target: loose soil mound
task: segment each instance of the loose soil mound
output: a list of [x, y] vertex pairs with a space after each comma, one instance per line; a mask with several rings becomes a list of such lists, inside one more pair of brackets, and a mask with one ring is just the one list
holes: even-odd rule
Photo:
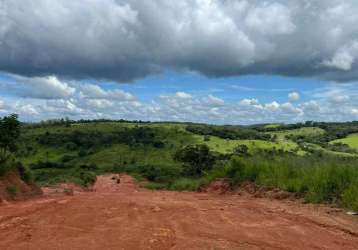
[[207, 186], [205, 187], [201, 187], [199, 191], [202, 192], [212, 193], [219, 194], [232, 194], [233, 191], [229, 183], [224, 179], [220, 179], [215, 181], [214, 181]]
[[208, 193], [153, 191], [140, 188], [132, 178], [126, 175], [120, 176], [120, 183], [111, 175], [99, 176], [93, 192], [78, 192], [71, 196], [50, 194], [40, 199], [12, 204], [0, 207], [0, 250], [34, 249], [38, 250], [65, 249], [81, 250], [114, 249], [147, 249], [164, 250], [201, 249], [205, 250], [214, 249], [222, 250], [227, 249], [309, 249], [356, 250], [358, 245], [358, 222], [356, 218], [330, 208], [312, 205], [305, 205], [289, 201], [263, 198], [255, 198], [251, 195], [223, 195]]
[[20, 200], [24, 200], [38, 196], [42, 194], [42, 190], [36, 185], [33, 183], [26, 183], [22, 180], [21, 179], [19, 173], [16, 171], [10, 171], [0, 178], [0, 204], [2, 203], [6, 203], [6, 201]]

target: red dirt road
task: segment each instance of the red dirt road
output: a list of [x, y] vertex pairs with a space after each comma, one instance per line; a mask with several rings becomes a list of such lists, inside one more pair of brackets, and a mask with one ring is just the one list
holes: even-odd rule
[[156, 191], [146, 190], [138, 187], [129, 176], [121, 176], [121, 183], [117, 185], [110, 175], [99, 177], [94, 192], [81, 192], [71, 196], [48, 194], [45, 198], [24, 202], [0, 206], [0, 249], [68, 250], [99, 249], [206, 249], [332, 249], [358, 249], [358, 222], [356, 218], [336, 212], [332, 209], [289, 202], [253, 198], [247, 195], [219, 195], [203, 193]]

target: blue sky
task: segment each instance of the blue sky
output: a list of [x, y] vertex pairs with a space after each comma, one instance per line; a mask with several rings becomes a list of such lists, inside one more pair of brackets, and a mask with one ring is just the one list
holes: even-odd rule
[[224, 99], [228, 102], [237, 102], [242, 99], [247, 98], [254, 98], [262, 100], [264, 102], [269, 102], [276, 101], [283, 102], [287, 101], [288, 94], [295, 91], [301, 93], [301, 100], [307, 100], [310, 91], [327, 86], [327, 82], [313, 79], [286, 77], [267, 75], [250, 75], [221, 78], [209, 78], [196, 73], [187, 73], [167, 72], [162, 74], [135, 81], [134, 83], [128, 83], [118, 87], [118, 83], [106, 84], [106, 88], [119, 88], [133, 93], [143, 101], [147, 101], [153, 99], [159, 94], [168, 94], [180, 91], [186, 92], [192, 94], [203, 95], [207, 95], [211, 94]]
[[0, 3], [0, 116], [17, 112], [23, 121], [35, 121], [65, 117], [73, 119], [126, 119], [188, 121], [220, 124], [289, 123], [311, 120], [324, 121], [349, 121], [358, 119], [358, 0], [290, 0], [187, 0], [177, 1], [149, 0], [93, 0], [89, 1], [41, 0], [25, 6], [23, 0], [11, 0]]
[[330, 121], [348, 121], [358, 118], [357, 102], [358, 86], [354, 83], [342, 83], [323, 81], [318, 79], [261, 75], [249, 75], [230, 77], [210, 78], [198, 73], [166, 71], [167, 72], [150, 76], [136, 81], [119, 83], [114, 81], [80, 80], [62, 79], [55, 76], [35, 77], [25, 77], [3, 73], [0, 76], [0, 110], [1, 114], [19, 113], [22, 120], [29, 121], [35, 121], [65, 117], [76, 119], [94, 119], [98, 118], [121, 119], [135, 119], [159, 121], [165, 120], [203, 122], [218, 124], [242, 124], [282, 122], [287, 123], [309, 120]]

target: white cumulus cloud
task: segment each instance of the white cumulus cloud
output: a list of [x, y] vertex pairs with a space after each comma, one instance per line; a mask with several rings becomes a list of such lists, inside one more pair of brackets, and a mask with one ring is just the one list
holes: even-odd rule
[[47, 0], [39, 0], [27, 3], [25, 9], [23, 0], [2, 0], [0, 6], [0, 71], [30, 77], [40, 77], [48, 75], [55, 75], [62, 79], [107, 79], [122, 82], [130, 81], [169, 70], [186, 71], [195, 71], [211, 77], [216, 77], [249, 74], [276, 74], [294, 76], [318, 77], [332, 80], [349, 81], [358, 79], [357, 50], [357, 23], [358, 1], [317, 0], [313, 1], [253, 0], [187, 0], [175, 1], [153, 0], [149, 1], [137, 0], [93, 0], [89, 1]]
[[296, 92], [292, 92], [288, 94], [288, 97], [290, 102], [294, 102], [299, 101], [300, 97], [300, 94]]
[[180, 98], [187, 99], [191, 98], [193, 97], [189, 94], [185, 92], [176, 92], [176, 96]]

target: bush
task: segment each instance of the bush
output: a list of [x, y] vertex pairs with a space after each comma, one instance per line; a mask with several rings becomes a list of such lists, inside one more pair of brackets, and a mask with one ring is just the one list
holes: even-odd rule
[[68, 150], [73, 151], [77, 149], [77, 145], [75, 143], [71, 142], [68, 142], [65, 144], [65, 148]]
[[49, 162], [37, 161], [39, 162], [30, 164], [30, 168], [32, 169], [36, 169], [53, 168], [57, 168], [62, 169], [67, 167], [64, 163], [60, 162], [61, 163], [53, 162]]
[[53, 168], [37, 169], [33, 171], [34, 179], [38, 184], [48, 186], [46, 185], [51, 185], [59, 183], [74, 183], [83, 186], [87, 187], [94, 184], [96, 180], [96, 173], [92, 171], [81, 169], [79, 166], [74, 168], [65, 169]]
[[183, 162], [184, 164], [186, 174], [190, 176], [201, 176], [206, 171], [210, 170], [213, 166], [215, 162], [216, 158], [209, 149], [208, 145], [202, 144], [204, 145], [190, 145], [183, 148], [177, 151], [174, 156], [175, 160]]
[[62, 163], [66, 163], [71, 161], [77, 158], [75, 155], [64, 155], [63, 157], [62, 155], [61, 161]]
[[234, 154], [244, 156], [248, 155], [248, 153], [249, 149], [247, 145], [239, 145], [235, 147], [233, 151]]
[[235, 157], [231, 160], [229, 168], [227, 170], [227, 176], [230, 180], [231, 184], [235, 185], [240, 183], [245, 180], [248, 179], [245, 173], [247, 171], [247, 167], [244, 163], [240, 158]]
[[78, 152], [78, 156], [80, 157], [84, 157], [88, 155], [87, 151], [83, 149], [82, 149]]
[[182, 169], [178, 167], [174, 166], [162, 165], [148, 165], [144, 166], [136, 167], [138, 168], [137, 172], [142, 176], [148, 180], [153, 182], [166, 183], [170, 182], [177, 178], [181, 176], [182, 172]]
[[97, 178], [95, 173], [90, 171], [82, 171], [78, 173], [78, 176], [81, 181], [81, 185], [87, 187], [93, 185], [96, 181]]
[[96, 164], [92, 163], [90, 164], [84, 164], [80, 166], [81, 169], [90, 171], [94, 171], [98, 170], [98, 168]]

